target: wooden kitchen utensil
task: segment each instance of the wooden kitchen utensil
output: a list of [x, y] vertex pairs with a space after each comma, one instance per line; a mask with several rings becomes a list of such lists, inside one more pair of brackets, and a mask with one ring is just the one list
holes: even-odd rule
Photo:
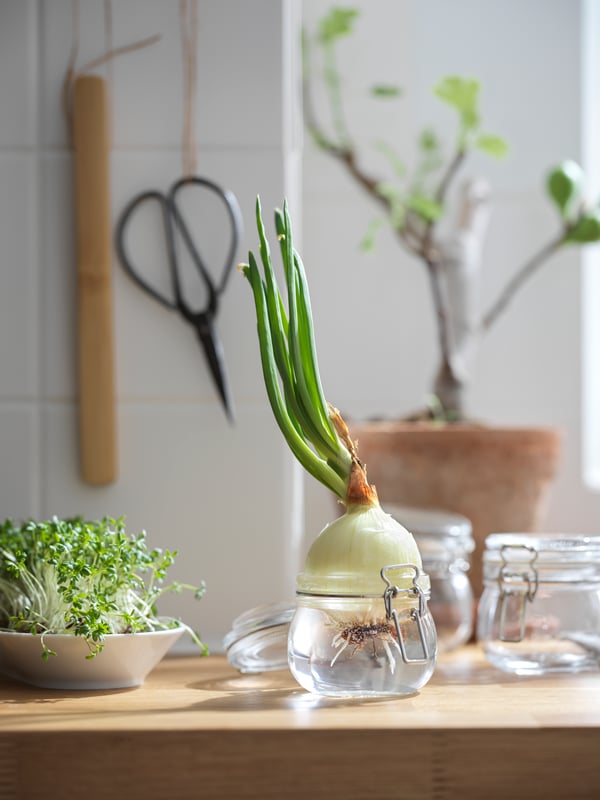
[[101, 77], [86, 75], [75, 79], [73, 90], [73, 140], [75, 164], [75, 189], [77, 233], [79, 417], [80, 468], [83, 480], [95, 486], [113, 482], [117, 475], [116, 420], [115, 402], [112, 267], [110, 207], [108, 102], [105, 82]]

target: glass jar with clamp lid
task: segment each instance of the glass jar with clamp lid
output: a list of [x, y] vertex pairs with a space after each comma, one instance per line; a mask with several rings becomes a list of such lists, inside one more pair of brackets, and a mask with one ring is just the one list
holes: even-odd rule
[[310, 691], [329, 696], [358, 697], [414, 694], [429, 680], [435, 668], [437, 647], [435, 626], [428, 608], [429, 578], [418, 566], [411, 564], [388, 565], [381, 569], [381, 591], [361, 595], [320, 593], [318, 583], [299, 580], [296, 612], [289, 630], [288, 655], [290, 670], [301, 686]]
[[484, 555], [484, 591], [479, 604], [477, 635], [490, 662], [501, 669], [519, 674], [538, 674], [596, 669], [600, 663], [600, 537], [548, 534], [493, 534], [487, 537]]

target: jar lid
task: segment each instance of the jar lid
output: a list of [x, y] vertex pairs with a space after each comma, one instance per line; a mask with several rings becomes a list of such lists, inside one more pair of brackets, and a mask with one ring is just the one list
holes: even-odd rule
[[442, 558], [460, 553], [465, 554], [471, 553], [476, 546], [472, 535], [472, 525], [469, 519], [456, 513], [439, 510], [417, 508], [392, 504], [385, 504], [385, 508], [392, 516], [412, 533], [416, 540], [423, 559]]
[[287, 651], [287, 642], [289, 625], [295, 611], [295, 603], [291, 601], [283, 601], [250, 609], [237, 617], [232, 624], [232, 628], [224, 638], [223, 643], [229, 663], [242, 673], [252, 673], [284, 669], [288, 668]]
[[484, 561], [493, 563], [501, 561], [515, 563], [529, 563], [534, 555], [537, 564], [557, 564], [591, 562], [600, 562], [600, 536], [596, 536], [556, 533], [535, 534], [531, 533], [495, 533], [487, 536], [485, 542]]

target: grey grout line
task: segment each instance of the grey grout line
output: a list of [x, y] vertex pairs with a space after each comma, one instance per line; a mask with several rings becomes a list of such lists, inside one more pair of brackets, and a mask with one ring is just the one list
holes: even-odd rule
[[[262, 153], [279, 152], [282, 148], [281, 144], [251, 145], [229, 145], [216, 143], [199, 144], [197, 148], [198, 152], [210, 152], [228, 154], [235, 152], [244, 153]], [[54, 154], [59, 155], [68, 155], [72, 152], [66, 144], [44, 145], [37, 146], [14, 144], [0, 145], [0, 155], [8, 155], [18, 153], [38, 153], [42, 155]], [[174, 144], [139, 144], [131, 143], [126, 145], [111, 145], [111, 152], [115, 154], [123, 153], [145, 155], [151, 152], [180, 154], [181, 146]]]
[[44, 272], [42, 268], [43, 244], [41, 240], [43, 212], [42, 184], [40, 143], [42, 139], [41, 109], [42, 65], [44, 61], [42, 51], [43, 8], [42, 0], [36, 0], [34, 13], [35, 21], [36, 56], [35, 119], [36, 136], [35, 167], [36, 201], [32, 211], [35, 217], [33, 226], [36, 232], [35, 240], [36, 284], [37, 333], [36, 364], [37, 381], [36, 386], [38, 401], [35, 418], [37, 427], [35, 434], [37, 448], [33, 506], [34, 518], [40, 518], [45, 504], [44, 463], [43, 407], [40, 401], [43, 394], [45, 372], [43, 354], [45, 321], [44, 294]]

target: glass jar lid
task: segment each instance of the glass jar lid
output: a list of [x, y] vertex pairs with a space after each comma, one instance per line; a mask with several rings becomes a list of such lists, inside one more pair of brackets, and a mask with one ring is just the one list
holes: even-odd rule
[[600, 536], [596, 536], [556, 533], [535, 534], [531, 533], [496, 533], [487, 536], [485, 542], [484, 561], [491, 563], [529, 563], [534, 554], [537, 566], [548, 565], [592, 563], [600, 565]]
[[520, 576], [538, 583], [580, 583], [600, 581], [600, 536], [593, 536], [558, 533], [546, 534], [518, 533], [490, 534], [486, 539], [483, 557], [485, 583], [501, 581], [507, 576], [514, 580]]
[[237, 617], [232, 624], [232, 628], [224, 638], [223, 644], [229, 663], [242, 673], [254, 673], [288, 668], [287, 643], [289, 626], [297, 605], [292, 601], [283, 601], [250, 609]]
[[385, 510], [412, 533], [416, 540], [424, 562], [442, 560], [470, 554], [475, 549], [475, 544], [472, 534], [472, 525], [469, 519], [456, 513], [431, 509], [423, 509], [393, 504], [385, 504]]

